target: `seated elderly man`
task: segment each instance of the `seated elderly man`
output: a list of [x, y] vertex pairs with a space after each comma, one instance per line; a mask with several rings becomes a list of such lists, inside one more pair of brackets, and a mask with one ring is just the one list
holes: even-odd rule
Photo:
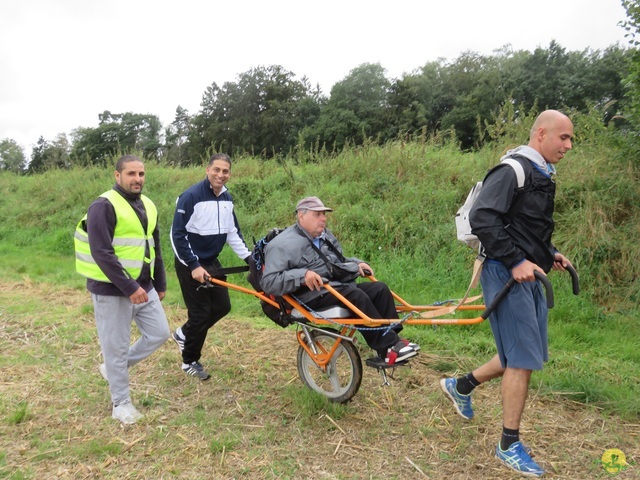
[[[318, 310], [339, 304], [338, 299], [323, 288], [323, 282], [327, 281], [350, 302], [371, 318], [384, 319], [399, 319], [393, 297], [385, 282], [354, 282], [357, 277], [373, 273], [372, 267], [358, 258], [345, 258], [338, 240], [326, 227], [327, 217], [325, 212], [331, 212], [318, 197], [306, 197], [299, 201], [296, 208], [296, 224], [290, 226], [267, 244], [265, 252], [265, 263], [261, 285], [266, 294], [278, 296], [294, 294], [298, 300], [311, 309]], [[362, 335], [368, 344], [387, 365], [393, 365], [416, 355], [420, 347], [416, 344], [400, 338], [397, 333], [403, 327], [399, 326], [389, 330], [361, 330]]]

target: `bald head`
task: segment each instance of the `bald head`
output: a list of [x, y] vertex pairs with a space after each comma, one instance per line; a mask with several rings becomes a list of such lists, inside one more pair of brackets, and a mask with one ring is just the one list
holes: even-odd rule
[[539, 115], [534, 122], [530, 134], [529, 146], [539, 152], [548, 163], [556, 164], [563, 158], [567, 151], [572, 149], [573, 131], [573, 125], [571, 121], [567, 116], [556, 110], [546, 110]]

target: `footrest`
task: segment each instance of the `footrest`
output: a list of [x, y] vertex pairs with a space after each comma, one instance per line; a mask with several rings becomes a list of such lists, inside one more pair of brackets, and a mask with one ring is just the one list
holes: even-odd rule
[[408, 360], [403, 360], [391, 365], [386, 363], [384, 359], [378, 356], [374, 357], [371, 357], [366, 360], [366, 365], [370, 367], [374, 368], [378, 370], [384, 370], [391, 369], [397, 367], [405, 366], [409, 363]]

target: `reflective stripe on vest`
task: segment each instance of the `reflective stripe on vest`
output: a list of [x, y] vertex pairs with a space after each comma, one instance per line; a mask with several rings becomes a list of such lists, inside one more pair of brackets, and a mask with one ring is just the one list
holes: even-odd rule
[[[111, 190], [102, 194], [101, 197], [107, 198], [113, 206], [116, 214], [116, 224], [112, 244], [116, 256], [128, 275], [135, 279], [140, 276], [144, 263], [150, 264], [151, 277], [154, 278], [155, 256], [155, 245], [153, 234], [157, 224], [157, 209], [151, 200], [144, 195], [140, 197], [144, 204], [148, 219], [147, 232], [143, 230], [140, 220], [132, 206], [116, 190]], [[87, 278], [110, 283], [108, 278], [97, 265], [91, 254], [86, 225], [87, 214], [77, 224], [74, 240], [76, 259], [76, 271]], [[145, 257], [145, 246], [149, 244], [149, 257]]]

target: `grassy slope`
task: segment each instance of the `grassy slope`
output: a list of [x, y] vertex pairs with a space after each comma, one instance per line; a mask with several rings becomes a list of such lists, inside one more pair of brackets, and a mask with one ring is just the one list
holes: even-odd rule
[[[264, 161], [252, 158], [237, 158], [229, 186], [237, 202], [237, 211], [247, 242], [264, 234], [269, 227], [291, 224], [295, 202], [304, 195], [317, 195], [335, 209], [329, 226], [341, 240], [346, 251], [371, 261], [377, 276], [414, 304], [461, 297], [468, 283], [473, 254], [455, 239], [453, 215], [469, 189], [510, 145], [488, 147], [479, 153], [463, 154], [453, 147], [414, 142], [379, 147], [369, 145], [347, 151], [335, 158], [321, 158], [314, 162]], [[583, 290], [579, 297], [571, 296], [569, 277], [551, 273], [556, 295], [556, 307], [551, 313], [551, 363], [535, 380], [547, 391], [578, 392], [569, 396], [626, 415], [638, 415], [640, 365], [638, 316], [634, 309], [637, 299], [638, 254], [637, 239], [640, 188], [631, 164], [617, 157], [605, 135], [600, 134], [601, 141], [584, 142], [562, 162], [559, 173], [555, 244], [578, 266]], [[54, 171], [32, 177], [0, 176], [0, 235], [1, 273], [5, 279], [48, 280], [83, 290], [83, 280], [73, 272], [72, 231], [92, 199], [113, 184], [112, 171], [94, 168], [84, 170]], [[181, 299], [173, 271], [168, 234], [176, 196], [191, 184], [204, 178], [204, 167], [183, 170], [148, 164], [145, 191], [158, 205], [169, 274], [168, 305], [180, 305]], [[473, 327], [440, 327], [435, 336], [432, 329], [412, 327], [411, 335], [434, 352], [453, 350], [472, 358], [460, 366], [468, 369], [494, 351], [487, 324]], [[260, 316], [255, 299], [234, 293], [234, 315]], [[228, 249], [223, 256], [227, 266], [240, 262]], [[242, 277], [233, 280], [245, 283]]]

